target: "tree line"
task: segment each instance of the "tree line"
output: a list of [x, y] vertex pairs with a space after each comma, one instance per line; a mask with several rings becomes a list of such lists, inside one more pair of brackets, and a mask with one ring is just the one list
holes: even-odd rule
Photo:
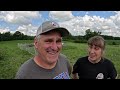
[[34, 36], [31, 36], [25, 35], [22, 33], [18, 31], [16, 31], [16, 32], [12, 34], [13, 33], [8, 32], [2, 33], [0, 33], [0, 41], [4, 41], [17, 40], [33, 40]]
[[116, 37], [105, 35], [100, 35], [103, 34], [99, 31], [93, 31], [89, 29], [88, 28], [85, 32], [85, 35], [83, 36], [79, 35], [77, 36], [73, 36], [71, 35], [64, 38], [64, 40], [71, 40], [77, 43], [86, 43], [89, 38], [94, 36], [97, 35], [101, 36], [106, 40], [120, 40], [120, 37]]
[[[102, 33], [98, 31], [93, 31], [89, 29], [88, 28], [85, 32], [85, 35], [84, 36], [80, 36], [79, 34], [79, 36], [75, 36], [71, 35], [63, 38], [63, 40], [72, 40], [76, 42], [86, 42], [89, 38], [93, 36], [98, 35], [102, 36], [104, 39], [109, 40], [120, 40], [120, 37], [116, 37], [104, 35], [101, 35]], [[10, 32], [0, 33], [0, 41], [4, 41], [17, 40], [33, 40], [35, 36], [31, 36], [25, 35], [19, 31], [14, 32], [16, 33], [11, 34]]]

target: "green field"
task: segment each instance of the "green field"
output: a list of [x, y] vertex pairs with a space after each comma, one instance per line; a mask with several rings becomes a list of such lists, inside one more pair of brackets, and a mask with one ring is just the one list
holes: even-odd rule
[[[33, 57], [33, 54], [28, 53], [30, 52], [34, 53], [34, 48], [30, 51], [28, 52], [27, 50], [29, 49], [25, 49], [21, 50], [19, 46], [18, 48], [18, 43], [22, 44], [29, 43], [33, 43], [33, 41], [31, 40], [18, 40], [14, 41], [6, 41], [0, 42], [0, 79], [14, 79], [16, 73], [21, 64], [25, 62], [27, 60]], [[62, 53], [66, 55], [70, 61], [71, 65], [73, 65], [79, 57], [86, 56], [87, 54], [87, 44], [85, 44], [69, 42], [65, 41], [67, 42], [64, 42], [64, 44], [63, 48]], [[120, 59], [119, 61], [120, 57], [120, 45], [107, 45], [105, 53], [105, 57], [111, 60], [114, 64], [117, 70], [118, 74], [118, 78], [120, 79]]]

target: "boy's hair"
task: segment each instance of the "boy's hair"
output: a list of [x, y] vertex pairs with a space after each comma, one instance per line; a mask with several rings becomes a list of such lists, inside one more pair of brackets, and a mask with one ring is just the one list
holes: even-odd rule
[[94, 45], [99, 47], [104, 50], [105, 48], [105, 41], [103, 37], [101, 36], [94, 36], [90, 38], [87, 43], [89, 43], [87, 44], [93, 46]]

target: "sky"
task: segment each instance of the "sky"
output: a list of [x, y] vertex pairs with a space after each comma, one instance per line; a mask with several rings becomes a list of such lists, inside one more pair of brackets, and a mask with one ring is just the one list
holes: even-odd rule
[[0, 11], [0, 32], [2, 33], [9, 32], [13, 33], [17, 31], [19, 31], [24, 34], [26, 35], [35, 36], [37, 30], [41, 24], [42, 22], [50, 20], [56, 21], [61, 27], [64, 27], [68, 29], [71, 34], [75, 36], [80, 35], [85, 35], [85, 31], [88, 29], [90, 29], [92, 31], [100, 31], [102, 35], [108, 35], [116, 37], [120, 37], [120, 11]]

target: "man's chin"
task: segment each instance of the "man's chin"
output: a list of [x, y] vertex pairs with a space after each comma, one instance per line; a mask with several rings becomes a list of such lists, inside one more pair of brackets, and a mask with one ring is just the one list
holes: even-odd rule
[[58, 61], [56, 60], [53, 60], [49, 61], [49, 64], [54, 64]]
[[54, 58], [49, 58], [49, 61], [53, 62], [53, 63], [57, 61], [58, 59], [58, 57]]

